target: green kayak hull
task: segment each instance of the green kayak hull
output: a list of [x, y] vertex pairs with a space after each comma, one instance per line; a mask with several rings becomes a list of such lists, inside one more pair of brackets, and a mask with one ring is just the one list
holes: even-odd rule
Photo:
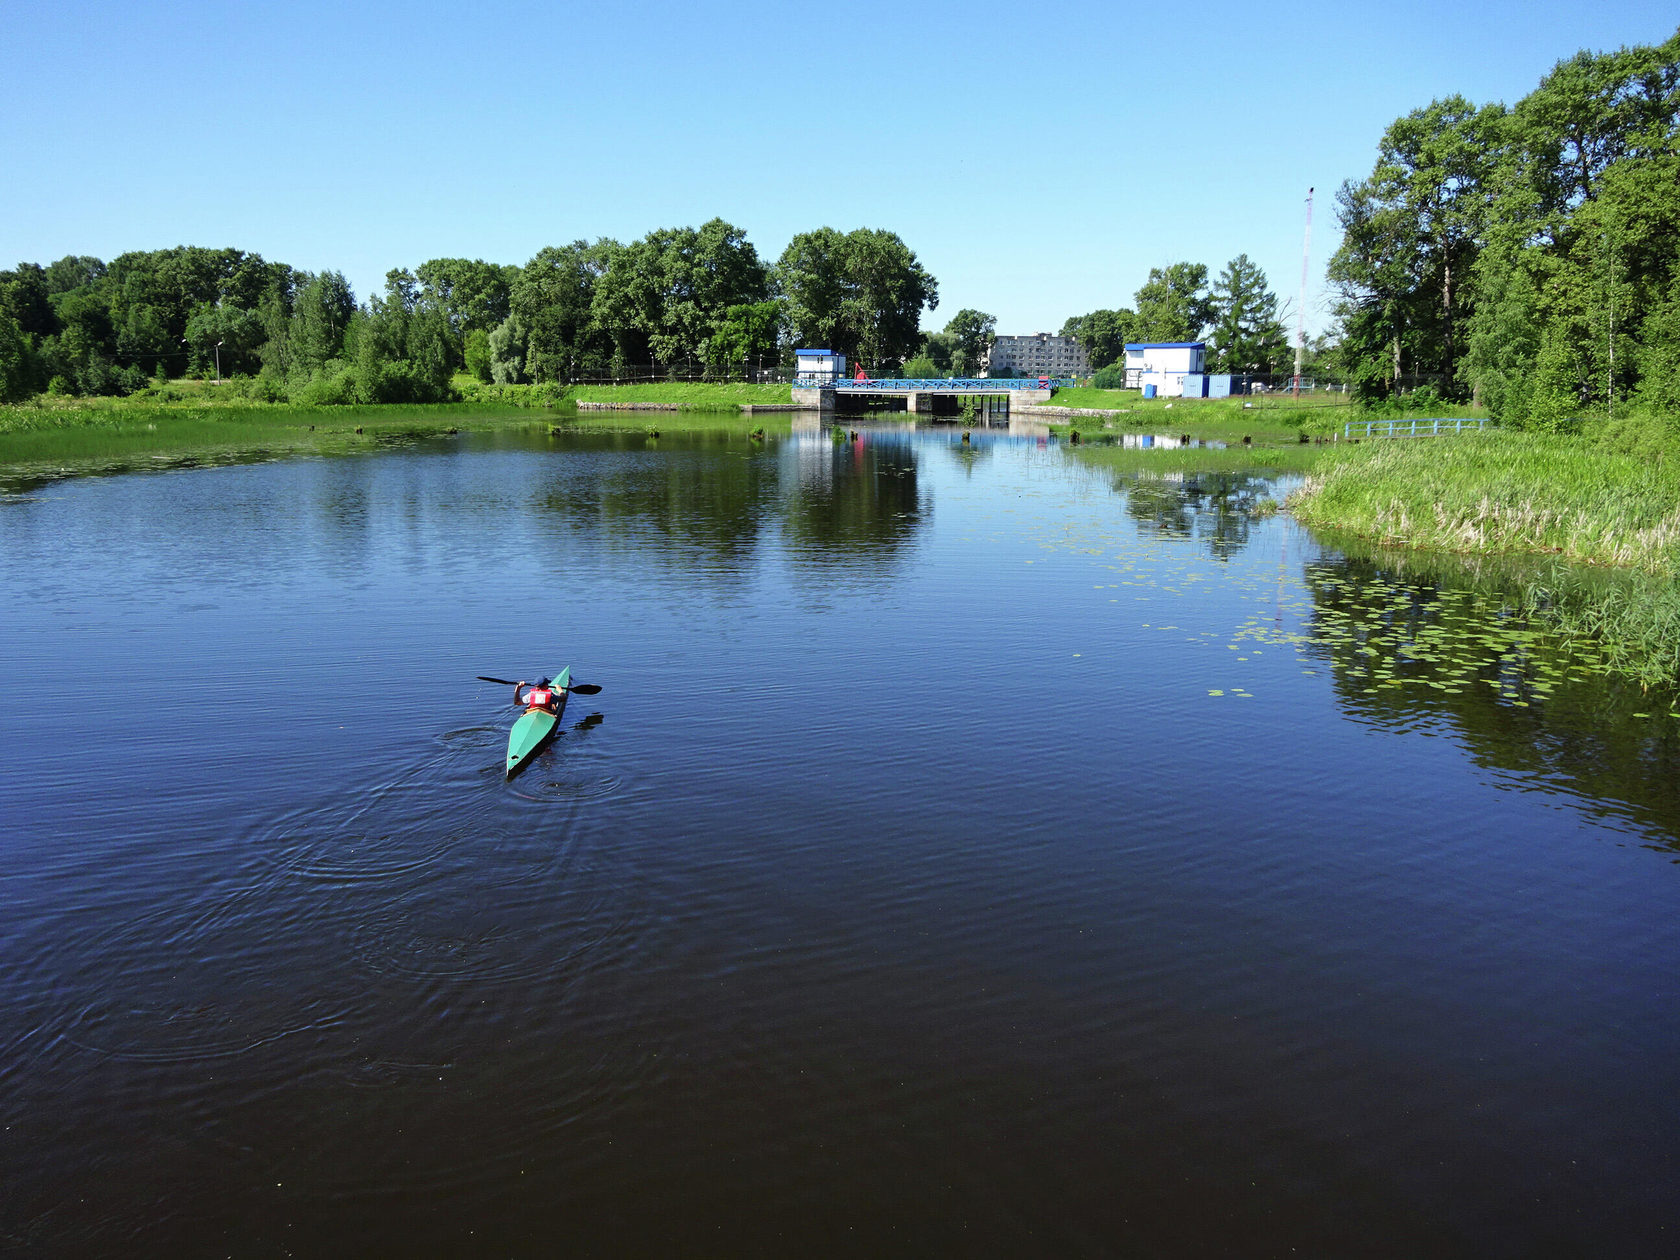
[[555, 675], [551, 685], [559, 694], [558, 712], [528, 711], [517, 720], [510, 733], [506, 761], [506, 776], [511, 777], [522, 768], [556, 731], [566, 703], [570, 675], [569, 666]]

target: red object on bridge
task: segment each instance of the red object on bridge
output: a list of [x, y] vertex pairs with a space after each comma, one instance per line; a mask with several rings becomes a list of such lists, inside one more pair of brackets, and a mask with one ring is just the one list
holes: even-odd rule
[[870, 379], [860, 362], [858, 366], [854, 379], [856, 381], [866, 381]]

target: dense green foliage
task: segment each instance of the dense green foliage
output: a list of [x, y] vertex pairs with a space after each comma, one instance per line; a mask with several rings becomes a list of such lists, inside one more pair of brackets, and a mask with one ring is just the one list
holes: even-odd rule
[[827, 348], [844, 354], [878, 376], [887, 367], [915, 354], [921, 346], [920, 317], [923, 308], [938, 308], [937, 283], [894, 232], [860, 229], [846, 235], [827, 227], [794, 236], [773, 269], [775, 286], [785, 303], [784, 319], [797, 346]]
[[[894, 364], [921, 348], [920, 312], [937, 304], [937, 285], [900, 238], [887, 231], [822, 229], [796, 237], [774, 267], [765, 265], [741, 229], [716, 218], [698, 228], [659, 229], [628, 245], [605, 239], [542, 249], [522, 267], [444, 257], [388, 273], [384, 291], [359, 304], [341, 273], [305, 273], [239, 250], [186, 247], [123, 255], [110, 263], [80, 255], [0, 272], [0, 401], [18, 401], [38, 394], [127, 395], [183, 376], [235, 380], [232, 392], [264, 400], [327, 404], [443, 401], [459, 396], [451, 378], [459, 368], [484, 387], [692, 374], [724, 379], [786, 368], [794, 343], [827, 345], [872, 364]], [[959, 352], [973, 358], [971, 331], [955, 338]]]
[[1070, 317], [1064, 323], [1059, 335], [1076, 338], [1087, 353], [1089, 362], [1096, 366], [1111, 366], [1123, 360], [1125, 343], [1134, 339], [1137, 323], [1136, 312], [1129, 308], [1118, 310], [1100, 309], [1081, 316]]
[[[913, 360], [906, 362], [902, 370], [904, 375], [914, 377], [978, 377], [986, 366], [988, 349], [995, 339], [996, 317], [973, 308], [963, 308], [948, 322], [943, 331], [923, 334], [921, 345]], [[912, 370], [912, 364], [930, 371]]]
[[[1135, 292], [1132, 307], [1098, 310], [1066, 320], [1060, 334], [1076, 338], [1086, 350], [1091, 364], [1099, 370], [1122, 364], [1127, 342], [1172, 342], [1211, 341], [1207, 362], [1210, 371], [1275, 373], [1286, 369], [1289, 354], [1287, 338], [1278, 316], [1279, 305], [1263, 271], [1243, 254], [1230, 261], [1211, 287], [1205, 264], [1180, 262], [1151, 270], [1145, 283]], [[1104, 385], [1121, 383], [1105, 376]]]
[[1198, 340], [1216, 313], [1207, 285], [1208, 268], [1201, 263], [1175, 262], [1163, 268], [1152, 268], [1147, 279], [1134, 296], [1136, 313], [1133, 328], [1133, 340], [1152, 342], [1182, 342]]
[[1426, 376], [1445, 396], [1480, 396], [1502, 424], [1543, 429], [1564, 428], [1585, 415], [1611, 415], [1630, 404], [1673, 419], [1680, 410], [1680, 33], [1660, 45], [1577, 55], [1560, 63], [1516, 106], [1477, 105], [1455, 95], [1397, 119], [1384, 134], [1371, 176], [1345, 184], [1337, 197], [1344, 239], [1328, 271], [1341, 293], [1342, 356], [1366, 398], [1382, 397]]

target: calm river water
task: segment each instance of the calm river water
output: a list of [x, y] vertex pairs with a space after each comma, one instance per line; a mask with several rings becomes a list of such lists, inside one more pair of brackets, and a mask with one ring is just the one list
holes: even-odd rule
[[[1572, 664], [1474, 587], [1331, 551], [1287, 518], [1250, 512], [1275, 487], [1250, 477], [1117, 471], [1030, 436], [860, 427], [860, 438], [474, 434], [372, 454], [59, 481], [0, 496], [0, 1250], [55, 1254], [661, 1254], [1625, 1256], [1671, 1254], [1680, 1225], [1680, 725], [1658, 701]], [[522, 777], [502, 780], [509, 692], [473, 676], [532, 677], [567, 666], [603, 693], [571, 699], [561, 736]]]

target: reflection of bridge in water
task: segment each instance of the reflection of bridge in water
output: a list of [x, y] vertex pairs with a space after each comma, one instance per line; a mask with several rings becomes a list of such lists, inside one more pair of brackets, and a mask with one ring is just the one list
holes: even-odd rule
[[1028, 405], [1048, 403], [1054, 389], [1073, 383], [1060, 378], [915, 378], [847, 379], [824, 376], [796, 376], [792, 383], [792, 402], [828, 411], [852, 405], [895, 407], [900, 399], [908, 412], [936, 412], [939, 408], [936, 400], [951, 399], [959, 405], [964, 400], [995, 402], [1006, 412], [1011, 404]]

